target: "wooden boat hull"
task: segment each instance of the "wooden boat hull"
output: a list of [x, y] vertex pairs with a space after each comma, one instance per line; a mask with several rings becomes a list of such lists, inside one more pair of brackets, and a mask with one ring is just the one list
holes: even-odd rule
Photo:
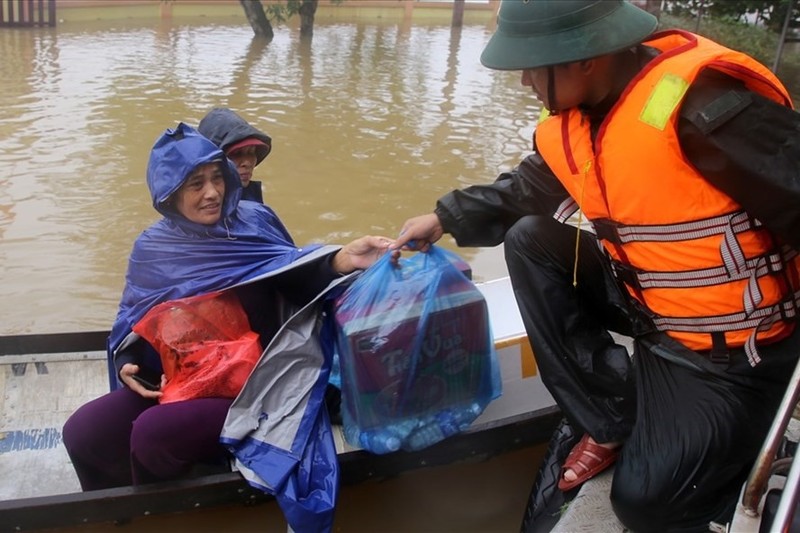
[[[121, 523], [140, 517], [196, 510], [232, 504], [250, 505], [271, 500], [270, 496], [249, 486], [238, 473], [230, 472], [191, 479], [160, 483], [137, 487], [125, 487], [94, 491], [0, 501], [0, 530], [19, 531], [65, 527], [107, 522]], [[379, 456], [362, 451], [357, 451], [341, 454], [342, 483], [348, 485], [370, 480], [390, 477], [409, 470], [453, 463], [455, 458], [476, 460], [547, 441], [560, 418], [560, 414], [556, 408], [548, 408], [540, 412], [490, 428], [481, 428], [456, 436], [419, 452], [400, 452]]]
[[[0, 530], [18, 531], [75, 526], [94, 523], [125, 522], [139, 517], [191, 511], [232, 504], [250, 504], [270, 500], [269, 496], [251, 487], [235, 472], [214, 473], [193, 478], [143, 486], [81, 492], [60, 439], [60, 429], [65, 419], [78, 405], [107, 391], [104, 348], [107, 332], [89, 332], [41, 335], [0, 336], [0, 368], [3, 415], [0, 421], [0, 471], [12, 473], [0, 480]], [[540, 380], [508, 282], [504, 279], [480, 285], [488, 304], [503, 380], [504, 394], [492, 403], [468, 430], [421, 451], [374, 455], [350, 446], [345, 442], [340, 427], [334, 427], [343, 485], [352, 485], [368, 480], [387, 478], [411, 470], [463, 461], [472, 461], [547, 442], [561, 415]]]

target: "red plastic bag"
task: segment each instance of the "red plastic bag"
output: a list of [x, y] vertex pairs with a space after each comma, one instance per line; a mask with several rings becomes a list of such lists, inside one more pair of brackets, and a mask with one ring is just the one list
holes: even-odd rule
[[133, 331], [145, 339], [158, 351], [167, 380], [160, 403], [167, 403], [202, 397], [236, 398], [262, 353], [258, 335], [250, 329], [249, 321], [236, 294], [230, 290], [165, 302], [155, 306], [133, 327]]

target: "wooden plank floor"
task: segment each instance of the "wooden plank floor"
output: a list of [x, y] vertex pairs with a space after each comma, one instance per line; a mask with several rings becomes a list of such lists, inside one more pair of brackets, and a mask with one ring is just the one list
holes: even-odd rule
[[[60, 354], [50, 362], [47, 355], [30, 356], [31, 362], [25, 363], [23, 357], [0, 358], [0, 500], [57, 494], [80, 491], [79, 485], [61, 440], [61, 428], [68, 417], [78, 406], [108, 390], [104, 354], [99, 352], [90, 354], [73, 354], [73, 361]], [[11, 364], [4, 359], [18, 361]]]

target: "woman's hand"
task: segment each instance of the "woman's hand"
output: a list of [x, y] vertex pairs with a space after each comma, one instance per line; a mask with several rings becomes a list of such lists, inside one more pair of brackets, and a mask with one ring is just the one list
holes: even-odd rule
[[[150, 399], [159, 399], [163, 394], [160, 390], [156, 391], [150, 390], [143, 385], [133, 377], [140, 372], [140, 366], [126, 362], [120, 369], [120, 378], [127, 387], [141, 396]], [[163, 373], [160, 377], [160, 387], [162, 390], [166, 382], [166, 378]]]
[[423, 252], [427, 252], [432, 244], [439, 240], [442, 236], [444, 232], [438, 216], [434, 213], [419, 216], [409, 219], [405, 222], [397, 239], [391, 247], [392, 250], [399, 250], [403, 248], [409, 250], [418, 250]]
[[[332, 261], [332, 266], [335, 271], [340, 274], [347, 274], [359, 269], [362, 270], [367, 268], [377, 261], [382, 255], [388, 251], [393, 243], [393, 241], [385, 237], [375, 236], [364, 236], [349, 243], [337, 252]], [[393, 254], [393, 261], [399, 256], [400, 252], [396, 250]]]

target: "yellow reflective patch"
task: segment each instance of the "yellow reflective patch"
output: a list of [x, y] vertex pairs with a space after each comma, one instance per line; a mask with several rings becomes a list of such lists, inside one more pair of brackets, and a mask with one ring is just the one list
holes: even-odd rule
[[674, 74], [666, 73], [661, 78], [650, 95], [644, 107], [640, 116], [641, 121], [658, 129], [663, 131], [672, 114], [682, 99], [689, 86], [688, 81]]
[[542, 107], [538, 122], [540, 123], [547, 119], [550, 115], [550, 113], [548, 109], [544, 107]]

